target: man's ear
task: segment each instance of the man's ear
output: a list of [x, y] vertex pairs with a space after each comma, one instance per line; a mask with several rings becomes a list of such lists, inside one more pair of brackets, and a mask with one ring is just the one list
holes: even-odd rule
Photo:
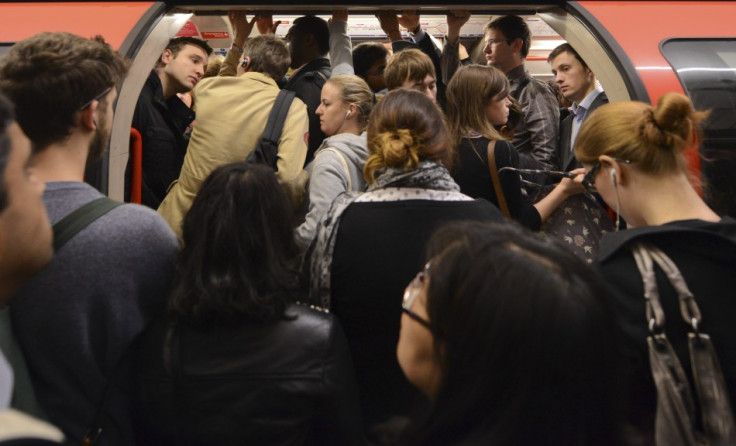
[[316, 45], [316, 40], [313, 34], [309, 33], [308, 33], [303, 36], [302, 36], [304, 43], [305, 46], [309, 46]]
[[523, 45], [523, 39], [519, 38], [515, 38], [511, 44], [512, 50], [514, 53], [518, 53], [521, 54], [521, 50]]
[[79, 126], [89, 131], [94, 131], [97, 127], [96, 116], [97, 118], [97, 109], [99, 105], [100, 101], [93, 101], [91, 105], [82, 110], [79, 111]]
[[165, 49], [162, 54], [161, 57], [161, 61], [164, 65], [168, 65], [170, 62], [174, 57], [174, 56], [171, 50], [167, 49]]

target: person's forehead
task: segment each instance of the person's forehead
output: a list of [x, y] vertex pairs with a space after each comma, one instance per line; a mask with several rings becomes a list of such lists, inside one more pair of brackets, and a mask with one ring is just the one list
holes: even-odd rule
[[563, 51], [552, 59], [552, 65], [555, 66], [563, 64], [572, 64], [579, 63], [572, 53], [567, 51]]
[[189, 54], [196, 53], [200, 53], [200, 55], [204, 56], [205, 60], [207, 58], [207, 54], [205, 50], [201, 47], [197, 45], [189, 43], [187, 43], [182, 48], [180, 52], [181, 53]]
[[491, 38], [499, 40], [506, 40], [506, 37], [503, 32], [499, 29], [493, 28], [489, 28], [486, 33], [486, 38]]

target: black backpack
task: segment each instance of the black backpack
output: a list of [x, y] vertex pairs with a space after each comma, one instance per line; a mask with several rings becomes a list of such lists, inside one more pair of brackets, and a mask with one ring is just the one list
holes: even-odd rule
[[258, 163], [267, 165], [277, 171], [277, 160], [278, 144], [288, 112], [295, 95], [294, 91], [285, 90], [281, 90], [277, 96], [268, 118], [266, 126], [258, 144], [252, 152], [246, 157], [246, 162], [251, 163]]

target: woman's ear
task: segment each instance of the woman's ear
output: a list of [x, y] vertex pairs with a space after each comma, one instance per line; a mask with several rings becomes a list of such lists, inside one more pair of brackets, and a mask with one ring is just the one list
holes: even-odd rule
[[598, 159], [601, 163], [602, 167], [608, 168], [608, 174], [613, 185], [623, 185], [627, 178], [624, 169], [621, 168], [621, 164], [614, 158], [607, 155], [600, 155]]

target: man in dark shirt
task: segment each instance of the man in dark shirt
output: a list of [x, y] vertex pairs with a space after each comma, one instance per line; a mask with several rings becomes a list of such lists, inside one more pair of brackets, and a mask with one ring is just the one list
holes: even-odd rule
[[283, 88], [294, 92], [307, 106], [309, 121], [309, 136], [307, 157], [305, 163], [309, 163], [313, 159], [314, 153], [326, 136], [320, 128], [319, 118], [315, 113], [320, 101], [322, 87], [331, 74], [331, 63], [326, 57], [329, 52], [329, 30], [328, 25], [323, 19], [313, 16], [304, 16], [296, 19], [287, 34], [286, 39], [289, 49], [291, 60], [290, 67], [294, 70]]
[[[143, 144], [142, 173], [142, 204], [156, 209], [164, 198], [170, 184], [179, 177], [188, 142], [185, 132], [190, 123], [194, 120], [195, 114], [176, 94], [190, 92], [202, 77], [206, 68], [208, 57], [212, 50], [205, 41], [190, 37], [179, 37], [171, 40], [146, 81], [135, 109], [132, 125], [141, 133]], [[126, 176], [126, 196], [130, 190], [130, 161]]]

